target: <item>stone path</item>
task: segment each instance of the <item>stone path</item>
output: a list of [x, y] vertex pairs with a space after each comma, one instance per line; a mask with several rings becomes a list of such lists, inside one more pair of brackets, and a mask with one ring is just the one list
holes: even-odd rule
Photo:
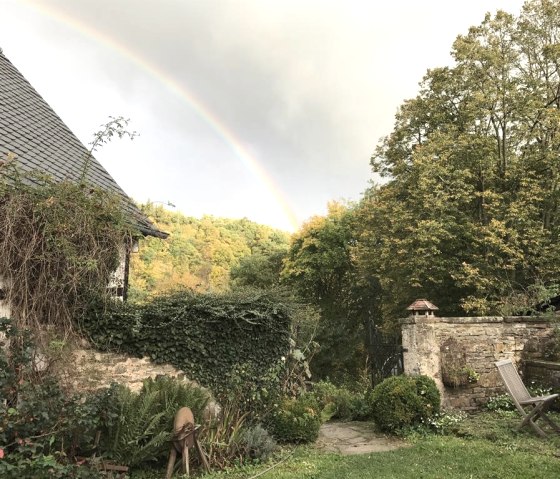
[[328, 452], [337, 452], [344, 455], [359, 454], [364, 454], [372, 452], [381, 452], [393, 450], [404, 447], [406, 447], [406, 442], [392, 437], [388, 437], [378, 432], [376, 432], [372, 424], [365, 422], [329, 422], [321, 426], [319, 437], [316, 443], [316, 447]]

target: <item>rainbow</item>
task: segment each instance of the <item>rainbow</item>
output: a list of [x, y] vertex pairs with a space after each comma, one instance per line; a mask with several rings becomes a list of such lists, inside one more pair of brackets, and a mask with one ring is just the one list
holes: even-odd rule
[[280, 189], [275, 183], [272, 177], [236, 136], [233, 131], [216, 116], [204, 103], [197, 99], [189, 89], [177, 81], [172, 75], [153, 63], [144, 58], [127, 46], [119, 42], [108, 34], [98, 31], [81, 21], [52, 6], [47, 7], [38, 2], [36, 3], [31, 0], [24, 0], [27, 4], [44, 15], [71, 28], [81, 34], [93, 40], [118, 53], [154, 78], [185, 103], [207, 124], [213, 129], [216, 133], [233, 151], [245, 167], [270, 195], [290, 224], [294, 231], [298, 229], [299, 223], [295, 213]]

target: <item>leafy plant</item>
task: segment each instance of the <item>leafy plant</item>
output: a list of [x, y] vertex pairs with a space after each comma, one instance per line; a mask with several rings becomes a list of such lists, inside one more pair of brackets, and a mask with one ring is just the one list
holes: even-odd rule
[[371, 411], [369, 402], [367, 398], [367, 390], [352, 391], [344, 386], [337, 386], [327, 381], [321, 381], [314, 384], [312, 391], [316, 398], [322, 411], [323, 420], [336, 419], [345, 421], [356, 420], [364, 420], [371, 416]]
[[117, 413], [117, 419], [109, 424], [102, 432], [100, 450], [103, 454], [121, 463], [133, 466], [163, 460], [168, 452], [169, 442], [172, 432], [174, 416], [179, 408], [186, 406], [192, 409], [195, 420], [202, 421], [203, 411], [208, 401], [208, 393], [196, 386], [171, 378], [159, 377], [154, 380], [150, 379], [145, 380], [141, 389], [137, 394], [124, 386], [113, 384], [116, 393], [113, 397], [116, 405], [112, 407]]
[[73, 466], [70, 462], [78, 454], [89, 453], [95, 449], [96, 431], [108, 424], [115, 418], [111, 411], [110, 390], [86, 395], [70, 394], [62, 389], [56, 379], [47, 372], [40, 374], [35, 370], [34, 351], [36, 347], [28, 331], [21, 331], [9, 320], [0, 318], [0, 336], [6, 340], [0, 347], [0, 440], [2, 455], [0, 462], [0, 476], [10, 478], [47, 478], [96, 477], [94, 472]]
[[429, 433], [434, 433], [442, 435], [446, 435], [455, 433], [459, 430], [460, 424], [467, 419], [467, 414], [462, 411], [441, 411], [443, 412], [436, 413], [430, 417], [422, 421], [422, 423], [414, 428], [415, 431], [420, 432], [425, 430]]
[[168, 415], [171, 411], [161, 410], [158, 391], [151, 391], [140, 394], [134, 393], [124, 386], [119, 386], [116, 398], [118, 405], [118, 419], [103, 432], [101, 446], [102, 452], [119, 463], [133, 466], [158, 460], [163, 458], [172, 432]]
[[265, 429], [259, 424], [252, 427], [244, 429], [241, 436], [241, 443], [244, 449], [244, 455], [253, 460], [266, 461], [272, 454], [278, 450], [278, 446], [276, 442], [266, 429]]
[[182, 407], [189, 407], [192, 411], [195, 419], [198, 423], [202, 422], [204, 412], [210, 398], [209, 393], [195, 384], [165, 376], [158, 376], [154, 379], [150, 378], [145, 379], [139, 395], [156, 393], [159, 403], [157, 407], [161, 410], [166, 411], [176, 411]]
[[473, 384], [477, 382], [480, 378], [480, 374], [476, 372], [472, 367], [466, 366], [454, 369], [450, 367], [442, 368], [442, 374], [444, 377], [444, 384], [447, 386], [457, 388], [455, 387], [465, 386], [468, 384]]
[[27, 454], [16, 453], [6, 456], [5, 460], [0, 460], [0, 476], [4, 479], [99, 479], [103, 477], [95, 468], [82, 467], [72, 464], [64, 464], [56, 457], [52, 455], [37, 454], [30, 458]]
[[210, 467], [215, 468], [222, 469], [235, 463], [243, 463], [246, 440], [244, 429], [248, 415], [239, 408], [235, 401], [230, 401], [222, 404], [222, 409], [218, 417], [211, 419], [202, 429], [200, 435], [200, 441], [207, 456]]
[[375, 387], [371, 395], [371, 402], [374, 420], [379, 427], [385, 431], [393, 432], [408, 426], [416, 425], [428, 420], [440, 411], [440, 394], [434, 381], [426, 376], [402, 376], [389, 377]]
[[319, 405], [313, 395], [309, 394], [304, 394], [297, 398], [287, 398], [283, 400], [267, 419], [266, 426], [276, 440], [282, 443], [307, 443], [315, 441], [318, 436], [321, 420]]
[[515, 411], [515, 406], [509, 394], [503, 394], [501, 395], [493, 396], [485, 403], [485, 408], [490, 411], [500, 412], [507, 411]]

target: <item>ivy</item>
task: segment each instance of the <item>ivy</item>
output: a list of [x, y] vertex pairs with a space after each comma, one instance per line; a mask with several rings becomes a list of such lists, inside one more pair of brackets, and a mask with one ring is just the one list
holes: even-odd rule
[[[140, 305], [126, 304], [115, 304], [109, 310], [93, 307], [83, 322], [83, 330], [99, 349], [123, 352], [140, 357], [146, 356], [156, 363], [168, 363], [184, 371], [187, 376], [210, 388], [216, 395], [226, 395], [231, 392], [232, 385], [250, 384], [253, 391], [255, 384], [270, 387], [271, 371], [277, 370], [289, 352], [291, 315], [290, 306], [266, 292], [243, 292], [219, 294], [182, 291], [160, 296], [148, 303]], [[277, 383], [278, 374], [274, 374]]]

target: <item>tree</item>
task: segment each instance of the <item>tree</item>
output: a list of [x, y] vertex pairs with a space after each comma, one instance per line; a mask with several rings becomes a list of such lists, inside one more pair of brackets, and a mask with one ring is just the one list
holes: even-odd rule
[[354, 233], [352, 220], [353, 208], [337, 203], [330, 203], [327, 216], [316, 216], [310, 219], [293, 238], [282, 272], [282, 281], [296, 290], [300, 296], [318, 307], [321, 314], [316, 338], [321, 348], [311, 363], [312, 371], [316, 376], [342, 379], [346, 376], [358, 376], [365, 366], [367, 354], [367, 340], [365, 334], [366, 329], [363, 315], [355, 314], [358, 310], [357, 305], [366, 305], [367, 301], [357, 301], [357, 294], [360, 283], [356, 282], [353, 273], [351, 250], [354, 240]]
[[283, 261], [286, 256], [286, 249], [281, 249], [267, 254], [261, 253], [257, 253], [241, 258], [238, 265], [231, 269], [230, 276], [233, 287], [243, 286], [261, 288], [265, 289], [279, 286], [280, 282], [280, 275], [283, 265]]
[[452, 50], [455, 66], [427, 71], [417, 97], [404, 103], [397, 116], [393, 132], [381, 143], [372, 159], [372, 168], [388, 180], [384, 185], [371, 188], [357, 209], [358, 223], [363, 226], [355, 252], [357, 269], [377, 276], [382, 290], [384, 318], [399, 317], [408, 303], [418, 297], [428, 297], [438, 304], [444, 314], [467, 313], [485, 314], [500, 312], [511, 295], [528, 289], [534, 284], [558, 284], [559, 241], [558, 181], [560, 177], [560, 2], [556, 0], [534, 0], [526, 3], [519, 18], [500, 11], [456, 39]]

